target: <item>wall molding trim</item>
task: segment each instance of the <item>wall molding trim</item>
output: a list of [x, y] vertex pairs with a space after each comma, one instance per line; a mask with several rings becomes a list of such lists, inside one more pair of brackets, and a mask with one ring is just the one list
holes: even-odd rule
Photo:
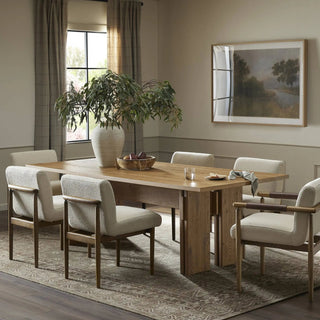
[[34, 149], [34, 146], [32, 145], [28, 146], [12, 146], [4, 147], [0, 147], [0, 150], [8, 150], [23, 149]]
[[241, 141], [226, 140], [214, 139], [192, 138], [174, 137], [166, 136], [152, 136], [148, 137], [144, 137], [145, 140], [150, 139], [167, 139], [184, 140], [188, 140], [192, 141], [196, 140], [197, 141], [212, 142], [233, 143], [240, 143], [258, 145], [264, 145], [283, 146], [288, 147], [307, 148], [311, 148], [320, 149], [320, 145], [318, 146], [310, 145], [306, 145], [286, 144], [281, 143], [265, 142], [261, 142]]

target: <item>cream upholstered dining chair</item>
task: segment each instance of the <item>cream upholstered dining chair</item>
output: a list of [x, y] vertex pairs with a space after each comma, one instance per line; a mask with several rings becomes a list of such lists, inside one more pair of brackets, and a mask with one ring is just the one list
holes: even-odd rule
[[[230, 231], [232, 238], [236, 239], [237, 286], [240, 293], [241, 289], [241, 278], [242, 248], [244, 244], [256, 245], [260, 247], [260, 268], [261, 274], [264, 274], [264, 261], [265, 247], [270, 247], [291, 250], [305, 251], [308, 252], [309, 300], [313, 301], [313, 274], [314, 254], [320, 250], [320, 236], [315, 235], [320, 231], [320, 216], [319, 212], [320, 206], [320, 180], [319, 178], [304, 185], [297, 196], [296, 205], [292, 206], [238, 202], [233, 203], [236, 210], [236, 224], [232, 226]], [[243, 208], [248, 208], [258, 210], [268, 210], [268, 212], [257, 212], [241, 219]], [[282, 214], [278, 212], [289, 212], [295, 214]], [[292, 199], [292, 194], [289, 194], [287, 198]], [[281, 197], [286, 198], [285, 194], [282, 192]]]
[[150, 233], [150, 274], [154, 274], [154, 245], [155, 227], [161, 226], [161, 216], [158, 214], [146, 209], [116, 205], [113, 190], [109, 181], [100, 179], [70, 175], [64, 175], [62, 178], [62, 184], [63, 196], [65, 200], [64, 221], [65, 257], [65, 278], [69, 278], [69, 241], [72, 240], [88, 244], [88, 254], [90, 258], [91, 245], [95, 245], [96, 255], [96, 286], [100, 289], [101, 242], [116, 241], [117, 265], [120, 266], [120, 240], [134, 235]]
[[[37, 150], [33, 151], [15, 152], [10, 154], [11, 158], [11, 164], [17, 166], [23, 166], [27, 164], [43, 163], [48, 162], [57, 162], [57, 155], [55, 150]], [[53, 195], [61, 195], [62, 191], [61, 190], [61, 184], [59, 178], [59, 173], [47, 172], [50, 182], [52, 189]]]
[[62, 196], [52, 196], [52, 192], [49, 180], [46, 172], [38, 169], [19, 166], [9, 166], [6, 170], [6, 176], [8, 187], [8, 220], [9, 242], [9, 259], [13, 260], [13, 225], [29, 228], [33, 230], [34, 250], [34, 263], [36, 268], [38, 267], [39, 253], [39, 228], [47, 226], [60, 224], [60, 239], [61, 251], [63, 247], [63, 200]]
[[[238, 170], [245, 170], [261, 172], [274, 173], [285, 173], [286, 169], [285, 166], [285, 162], [281, 160], [275, 160], [258, 158], [244, 157], [240, 157], [236, 159], [233, 169], [237, 171]], [[280, 180], [271, 182], [264, 183], [259, 185], [257, 192], [261, 191], [266, 192], [283, 192], [284, 188], [284, 180]], [[247, 202], [254, 202], [259, 203], [261, 198], [256, 195], [252, 195], [250, 186], [243, 186], [242, 201]], [[275, 204], [280, 204], [280, 199], [266, 198], [264, 203]], [[252, 213], [253, 211], [249, 209], [243, 209], [243, 215], [246, 216]]]
[[[200, 166], [213, 167], [214, 165], [214, 155], [212, 154], [205, 153], [187, 152], [178, 151], [174, 152], [171, 158], [171, 163], [175, 163], [189, 165], [196, 165]], [[175, 208], [171, 208], [172, 226], [172, 240], [175, 240], [175, 221], [176, 215]]]

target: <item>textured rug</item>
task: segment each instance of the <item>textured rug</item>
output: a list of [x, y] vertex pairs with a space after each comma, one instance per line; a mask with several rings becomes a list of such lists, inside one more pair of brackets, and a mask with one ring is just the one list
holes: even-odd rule
[[[33, 268], [33, 255], [32, 238], [30, 230], [22, 229], [16, 226], [14, 236], [14, 261], [8, 261], [8, 241], [6, 229], [1, 225], [0, 234], [0, 270], [4, 272], [54, 288], [138, 313], [154, 319], [188, 320], [204, 320], [223, 319], [261, 307], [307, 291], [307, 258], [305, 254], [278, 250], [266, 249], [266, 276], [259, 276], [259, 252], [257, 248], [247, 246], [246, 257], [243, 264], [243, 294], [238, 294], [236, 290], [235, 266], [221, 268], [214, 266], [214, 254], [211, 255], [211, 271], [187, 277], [182, 276], [179, 272], [179, 243], [171, 240], [170, 216], [163, 215], [163, 225], [156, 230], [155, 259], [155, 276], [149, 276], [149, 239], [144, 236], [136, 236], [122, 242], [121, 251], [121, 267], [115, 267], [115, 254], [114, 243], [102, 250], [102, 289], [95, 288], [95, 260], [87, 258], [86, 248], [72, 246], [70, 254], [70, 280], [64, 280], [63, 257], [63, 252], [59, 250], [59, 233], [56, 227], [42, 229], [40, 234], [40, 254], [39, 269]], [[319, 257], [315, 260], [315, 279], [320, 279]]]

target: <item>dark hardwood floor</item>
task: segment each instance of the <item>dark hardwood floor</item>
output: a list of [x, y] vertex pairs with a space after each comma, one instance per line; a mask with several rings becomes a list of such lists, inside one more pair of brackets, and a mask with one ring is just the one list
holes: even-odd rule
[[148, 320], [149, 318], [117, 308], [100, 303], [51, 288], [45, 286], [0, 272], [0, 320], [25, 320], [29, 319], [36, 320], [62, 320], [66, 319], [71, 320], [113, 320], [117, 319], [122, 320]]
[[[148, 320], [150, 318], [133, 313], [114, 307], [60, 291], [52, 288], [0, 272], [0, 320], [26, 320], [30, 319], [35, 320], [94, 320]], [[320, 319], [320, 290], [315, 291], [314, 303], [310, 304], [306, 293], [302, 295], [262, 308], [231, 318], [237, 320], [259, 320], [272, 319], [281, 320], [288, 319], [292, 320], [315, 319]], [[6, 212], [0, 212], [0, 230], [6, 229]]]

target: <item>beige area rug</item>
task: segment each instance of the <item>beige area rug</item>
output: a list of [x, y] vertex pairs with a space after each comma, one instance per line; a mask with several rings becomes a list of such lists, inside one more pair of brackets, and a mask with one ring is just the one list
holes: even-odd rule
[[[59, 237], [57, 228], [42, 229], [40, 239], [40, 256], [39, 269], [33, 268], [33, 258], [32, 239], [30, 230], [15, 228], [14, 241], [14, 260], [9, 262], [7, 233], [1, 227], [0, 236], [0, 270], [10, 274], [67, 292], [138, 313], [156, 319], [187, 320], [199, 320], [224, 319], [269, 304], [279, 301], [307, 290], [307, 260], [305, 254], [274, 250], [266, 250], [266, 276], [259, 276], [259, 251], [253, 247], [248, 247], [243, 265], [243, 294], [237, 294], [235, 283], [235, 270], [234, 266], [219, 268], [214, 265], [214, 255], [211, 256], [211, 271], [187, 277], [182, 276], [179, 271], [179, 243], [171, 241], [170, 216], [163, 215], [163, 225], [156, 230], [155, 259], [155, 276], [149, 276], [149, 239], [144, 236], [136, 236], [122, 243], [121, 260], [121, 267], [115, 267], [115, 252], [113, 243], [109, 248], [103, 248], [102, 259], [102, 289], [96, 289], [95, 284], [95, 260], [87, 258], [86, 249], [81, 247], [72, 247], [70, 254], [70, 280], [64, 280], [63, 257], [63, 252], [59, 250]], [[315, 267], [315, 279], [320, 279], [320, 267]], [[318, 257], [315, 264], [319, 265]]]

